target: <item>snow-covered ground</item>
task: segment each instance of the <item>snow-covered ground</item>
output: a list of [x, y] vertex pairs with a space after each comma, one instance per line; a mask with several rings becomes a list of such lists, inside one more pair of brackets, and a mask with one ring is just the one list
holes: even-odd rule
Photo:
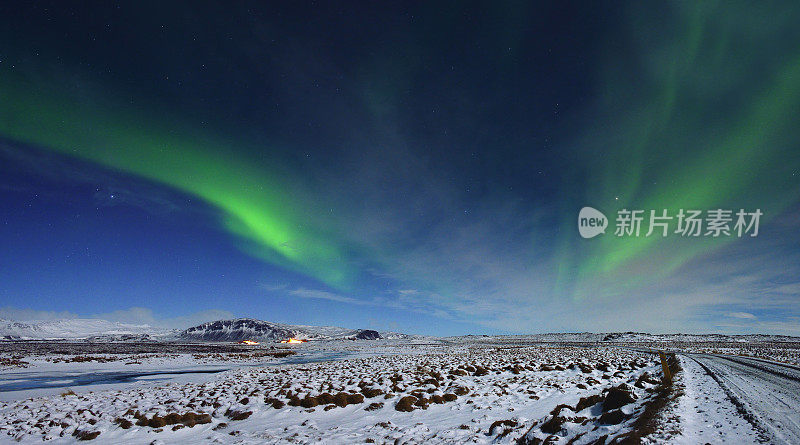
[[[773, 361], [798, 366], [800, 366], [800, 343], [772, 342], [766, 342], [762, 343], [734, 344], [727, 343], [719, 344], [711, 344], [703, 343], [687, 345], [682, 345], [679, 350], [684, 352], [689, 352], [720, 355], [749, 357]], [[674, 347], [669, 349], [678, 350], [679, 349]]]
[[794, 367], [758, 359], [702, 354], [692, 354], [689, 358], [699, 364], [704, 370], [719, 386], [729, 399], [735, 404], [740, 415], [751, 423], [765, 441], [790, 444], [800, 443], [800, 369]]
[[37, 396], [56, 394], [69, 390], [79, 393], [104, 389], [120, 389], [162, 382], [200, 382], [212, 378], [213, 374], [234, 368], [323, 361], [345, 358], [353, 354], [343, 351], [328, 351], [312, 350], [285, 356], [286, 351], [264, 351], [254, 350], [248, 353], [223, 353], [190, 354], [186, 353], [164, 354], [141, 354], [119, 355], [87, 354], [75, 356], [65, 355], [42, 355], [27, 357], [20, 360], [24, 365], [0, 367], [0, 401], [12, 401]]
[[[257, 347], [244, 353], [230, 346], [212, 345], [221, 353], [55, 354], [4, 355], [0, 377], [0, 442], [67, 443], [93, 438], [102, 443], [303, 443], [589, 443], [640, 439], [646, 443], [791, 443], [796, 432], [800, 371], [785, 365], [739, 357], [727, 359], [712, 355], [679, 353], [682, 368], [671, 387], [661, 385], [662, 369], [658, 357], [642, 347], [558, 343], [531, 344], [506, 338], [464, 337], [460, 338], [308, 342], [291, 348], [298, 353], [284, 358], [258, 354], [283, 350]], [[151, 374], [109, 385], [75, 386], [75, 395], [57, 386], [69, 384], [75, 375], [127, 372], [131, 370], [176, 371], [174, 375]], [[3, 384], [24, 383], [31, 373], [45, 376], [56, 383], [52, 389], [4, 394]], [[177, 374], [216, 367], [227, 370], [217, 373]], [[213, 346], [167, 344], [160, 347], [181, 349]], [[10, 363], [24, 362], [25, 369]], [[783, 349], [795, 348], [787, 342]]]
[[[149, 443], [155, 439], [168, 443], [231, 441], [234, 436], [240, 443], [293, 442], [362, 443], [383, 442], [510, 443], [526, 434], [532, 440], [554, 434], [564, 442], [580, 433], [584, 437], [615, 436], [627, 432], [655, 384], [656, 363], [651, 355], [611, 348], [539, 347], [507, 348], [468, 346], [445, 347], [438, 345], [397, 346], [415, 350], [413, 354], [398, 354], [395, 347], [388, 356], [376, 353], [373, 342], [367, 357], [317, 363], [240, 368], [214, 375], [204, 382], [173, 383], [61, 396], [55, 395], [0, 404], [0, 430], [6, 439], [30, 443], [50, 440], [54, 443], [66, 443], [94, 436], [106, 443]], [[623, 397], [612, 407], [605, 402], [612, 387]]]
[[668, 442], [679, 444], [714, 444], [733, 443], [742, 444], [759, 443], [760, 434], [741, 414], [736, 406], [719, 386], [696, 361], [684, 356], [681, 360], [682, 371], [677, 377], [675, 384], [682, 392], [677, 404], [667, 408], [668, 413], [664, 417], [670, 420], [664, 423], [663, 431], [678, 431], [681, 433], [670, 436]]

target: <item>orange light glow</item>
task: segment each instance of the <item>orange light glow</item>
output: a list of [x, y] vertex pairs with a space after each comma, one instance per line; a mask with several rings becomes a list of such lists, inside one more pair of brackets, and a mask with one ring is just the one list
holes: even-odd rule
[[283, 340], [280, 342], [283, 343], [296, 344], [305, 342], [305, 340], [303, 340], [295, 338], [289, 338], [291, 339]]
[[257, 345], [260, 343], [252, 340], [244, 340], [240, 342], [241, 344], [250, 345]]

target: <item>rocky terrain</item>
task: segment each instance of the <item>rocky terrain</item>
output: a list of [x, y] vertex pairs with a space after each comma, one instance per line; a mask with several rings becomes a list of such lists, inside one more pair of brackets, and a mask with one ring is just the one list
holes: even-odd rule
[[660, 385], [659, 368], [653, 355], [611, 348], [542, 347], [506, 348], [474, 346], [461, 347], [417, 346], [414, 354], [381, 355], [318, 363], [239, 369], [219, 374], [204, 383], [163, 385], [119, 391], [58, 395], [3, 404], [0, 408], [0, 432], [20, 442], [65, 441], [96, 439], [118, 443], [141, 443], [157, 439], [169, 444], [192, 440], [205, 442], [237, 440], [241, 443], [283, 442], [308, 443], [324, 440], [340, 443], [432, 442], [533, 443], [546, 439], [554, 443], [638, 434], [637, 422], [648, 409], [648, 404], [657, 398]]

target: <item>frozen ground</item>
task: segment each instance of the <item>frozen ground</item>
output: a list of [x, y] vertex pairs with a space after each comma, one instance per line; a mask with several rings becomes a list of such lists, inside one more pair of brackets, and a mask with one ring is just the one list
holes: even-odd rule
[[676, 387], [682, 392], [677, 404], [668, 407], [662, 430], [667, 431], [679, 431], [670, 438], [669, 442], [679, 444], [712, 444], [735, 443], [740, 444], [757, 443], [764, 438], [742, 415], [736, 406], [719, 386], [695, 360], [682, 356], [681, 360], [682, 372], [677, 376]]
[[730, 401], [735, 404], [740, 415], [751, 423], [755, 429], [764, 440], [773, 443], [800, 444], [800, 369], [789, 366], [751, 358], [720, 356], [704, 354], [694, 354], [687, 357], [700, 365], [707, 374], [719, 385]]
[[[541, 344], [477, 337], [444, 340], [324, 342], [296, 346], [297, 355], [282, 358], [250, 356], [234, 349], [224, 353], [168, 353], [157, 351], [119, 354], [109, 361], [65, 360], [75, 355], [53, 353], [17, 357], [27, 368], [7, 364], [0, 374], [8, 379], [13, 372], [78, 373], [99, 367], [109, 372], [136, 366], [154, 369], [196, 369], [201, 366], [226, 366], [234, 368], [217, 374], [188, 375], [166, 382], [156, 376], [120, 386], [87, 386], [64, 396], [57, 394], [0, 402], [0, 442], [69, 443], [88, 438], [103, 443], [327, 443], [611, 443], [627, 439], [655, 443], [796, 443], [798, 377], [793, 368], [746, 358], [723, 359], [707, 354], [679, 354], [682, 369], [671, 388], [661, 385], [661, 363], [647, 349], [593, 344]], [[112, 355], [99, 345], [92, 358]], [[302, 357], [316, 357], [329, 361], [301, 363]], [[13, 362], [8, 350], [3, 357]]]
[[[246, 347], [235, 344], [202, 345], [158, 344], [148, 344], [144, 349], [137, 345], [116, 343], [86, 346], [81, 344], [50, 343], [34, 348], [15, 348], [15, 352], [0, 354], [0, 400], [5, 402], [37, 396], [60, 394], [67, 390], [79, 393], [109, 389], [121, 389], [170, 382], [201, 382], [212, 378], [214, 374], [235, 368], [337, 360], [356, 355], [352, 350], [317, 347], [302, 348]], [[94, 353], [78, 353], [79, 350], [90, 350]]]
[[[292, 442], [364, 443], [379, 442], [511, 443], [526, 434], [532, 441], [555, 433], [563, 442], [579, 434], [585, 437], [615, 436], [626, 432], [657, 382], [648, 376], [657, 373], [653, 356], [612, 348], [542, 347], [509, 348], [458, 346], [418, 345], [413, 354], [375, 355], [333, 362], [241, 368], [215, 375], [205, 382], [160, 384], [125, 389], [21, 400], [0, 405], [0, 429], [9, 441], [66, 443], [93, 436], [106, 443], [150, 443], [154, 438], [167, 443], [206, 442], [241, 443]], [[615, 390], [624, 396], [617, 405], [604, 407], [608, 389], [623, 385]]]
[[726, 343], [708, 344], [706, 343], [687, 345], [680, 348], [680, 351], [702, 353], [716, 355], [736, 356], [753, 358], [773, 361], [796, 366], [800, 366], [800, 343], [794, 342], [784, 342], [780, 343], [772, 342], [766, 342], [764, 343], [748, 343], [744, 344], [740, 343], [736, 344]]

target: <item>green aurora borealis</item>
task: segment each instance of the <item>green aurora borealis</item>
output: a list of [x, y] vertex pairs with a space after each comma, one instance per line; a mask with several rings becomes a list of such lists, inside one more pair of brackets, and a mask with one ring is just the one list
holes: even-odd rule
[[219, 210], [226, 229], [244, 240], [242, 247], [248, 252], [267, 261], [310, 274], [330, 285], [343, 286], [353, 277], [343, 264], [340, 249], [304, 222], [296, 201], [285, 189], [278, 169], [255, 168], [233, 145], [239, 142], [224, 140], [183, 127], [174, 120], [168, 125], [140, 110], [126, 109], [117, 103], [104, 105], [96, 101], [87, 103], [83, 98], [64, 96], [50, 88], [14, 82], [5, 76], [0, 94], [3, 104], [0, 122], [2, 134], [11, 139], [57, 151], [169, 186], [202, 199]]
[[[766, 221], [779, 215], [800, 198], [795, 174], [800, 165], [797, 146], [800, 135], [797, 119], [800, 103], [800, 36], [787, 19], [761, 24], [748, 8], [706, 4], [675, 4], [668, 22], [644, 5], [633, 6], [630, 14], [632, 27], [625, 35], [626, 44], [640, 48], [636, 58], [611, 63], [603, 74], [601, 110], [596, 116], [598, 124], [579, 145], [578, 154], [588, 160], [585, 199], [603, 209], [612, 220], [618, 209], [668, 209], [672, 217], [681, 209], [763, 209]], [[695, 257], [723, 245], [732, 239], [681, 239], [674, 235], [664, 239], [657, 237], [600, 237], [586, 250], [563, 261], [561, 269], [584, 279], [609, 276], [618, 287], [620, 279], [633, 285], [665, 277]], [[643, 278], [630, 273], [631, 266], [651, 257], [660, 258], [660, 266]], [[569, 232], [563, 247], [575, 243]], [[787, 16], [798, 17], [797, 8], [791, 8]], [[565, 221], [573, 217], [572, 213], [563, 216]], [[591, 291], [589, 285], [579, 296]], [[758, 32], [744, 33], [753, 27]], [[757, 48], [771, 48], [767, 53]], [[630, 291], [629, 285], [619, 290]]]

